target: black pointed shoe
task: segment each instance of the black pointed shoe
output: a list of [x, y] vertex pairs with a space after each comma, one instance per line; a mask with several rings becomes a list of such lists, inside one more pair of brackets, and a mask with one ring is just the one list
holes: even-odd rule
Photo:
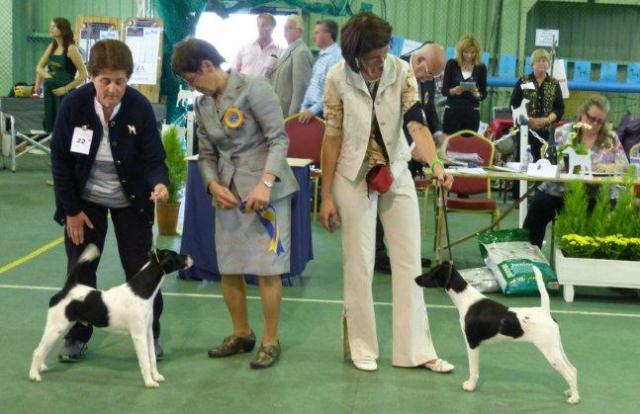
[[209, 350], [208, 351], [208, 356], [212, 358], [218, 358], [231, 356], [237, 354], [237, 353], [250, 352], [254, 349], [256, 340], [255, 334], [251, 330], [251, 334], [247, 337], [230, 336], [224, 339], [222, 344]]
[[84, 359], [85, 355], [87, 351], [87, 343], [82, 341], [77, 340], [65, 339], [65, 343], [63, 347], [59, 353], [58, 358], [60, 362], [78, 362]]
[[276, 363], [279, 358], [281, 351], [281, 347], [279, 341], [274, 345], [261, 345], [256, 355], [252, 361], [251, 360], [250, 367], [253, 369], [260, 369], [267, 368], [272, 366]]

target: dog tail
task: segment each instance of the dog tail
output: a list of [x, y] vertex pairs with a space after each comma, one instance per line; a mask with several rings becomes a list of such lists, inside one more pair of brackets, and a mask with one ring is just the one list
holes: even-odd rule
[[538, 289], [540, 293], [541, 299], [541, 308], [550, 314], [550, 301], [549, 296], [544, 283], [543, 277], [541, 272], [537, 266], [533, 265], [532, 268], [536, 281]]
[[82, 272], [86, 272], [90, 263], [92, 262], [100, 256], [100, 252], [95, 244], [89, 244], [80, 256], [76, 264], [72, 268], [69, 272], [67, 278], [66, 285], [71, 286], [77, 284], [78, 277]]

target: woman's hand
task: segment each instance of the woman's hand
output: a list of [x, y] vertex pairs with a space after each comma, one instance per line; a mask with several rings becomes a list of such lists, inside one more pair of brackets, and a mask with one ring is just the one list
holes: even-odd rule
[[67, 92], [67, 88], [65, 87], [60, 87], [52, 90], [53, 95], [57, 96], [61, 96], [66, 94]]
[[471, 90], [471, 94], [477, 99], [479, 99], [481, 96], [478, 88], [476, 87], [475, 87]]
[[461, 86], [457, 86], [455, 87], [450, 89], [450, 91], [449, 91], [451, 95], [458, 95], [462, 94], [463, 90]]
[[434, 170], [434, 175], [437, 179], [438, 185], [444, 188], [448, 191], [451, 189], [454, 179], [451, 174], [445, 172], [441, 165], [437, 165]]
[[330, 232], [333, 232], [340, 223], [340, 217], [338, 213], [337, 209], [333, 201], [329, 198], [324, 198], [321, 203], [320, 212], [320, 218], [321, 224], [324, 228]]
[[539, 129], [544, 127], [548, 124], [546, 118], [529, 118], [528, 124], [530, 128], [535, 129]]
[[244, 211], [245, 214], [255, 211], [261, 211], [265, 209], [269, 204], [270, 199], [271, 189], [266, 186], [263, 182], [259, 182], [249, 194], [246, 200]]
[[230, 209], [234, 208], [238, 205], [238, 201], [232, 192], [228, 188], [221, 185], [217, 183], [212, 181], [209, 185], [209, 191], [213, 196], [217, 206], [226, 209]]
[[150, 195], [149, 199], [152, 201], [157, 202], [165, 202], [168, 200], [169, 196], [168, 190], [166, 186], [164, 184], [160, 183], [155, 186], [153, 191]]
[[95, 228], [92, 223], [83, 211], [74, 216], [66, 216], [66, 228], [68, 236], [75, 245], [81, 245], [84, 241], [84, 226], [85, 224], [91, 229]]

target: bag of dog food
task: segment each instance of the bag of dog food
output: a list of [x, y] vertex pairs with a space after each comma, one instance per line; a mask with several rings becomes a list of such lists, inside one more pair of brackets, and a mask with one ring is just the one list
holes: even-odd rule
[[487, 266], [492, 272], [505, 295], [538, 295], [538, 290], [532, 268], [533, 265], [537, 266], [542, 273], [547, 289], [558, 289], [557, 276], [538, 247], [530, 243], [528, 231], [523, 229], [508, 229], [481, 233], [478, 238], [481, 254]]
[[460, 269], [459, 272], [463, 279], [481, 293], [488, 293], [499, 292], [501, 289], [491, 270], [486, 267], [477, 267], [479, 268]]

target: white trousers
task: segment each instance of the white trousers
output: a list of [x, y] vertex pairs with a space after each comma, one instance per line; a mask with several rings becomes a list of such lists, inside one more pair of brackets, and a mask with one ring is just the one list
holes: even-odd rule
[[372, 284], [375, 256], [376, 216], [379, 215], [383, 226], [390, 259], [392, 274], [392, 328], [393, 342], [392, 365], [402, 367], [414, 367], [437, 358], [431, 337], [422, 288], [415, 283], [414, 278], [422, 273], [421, 264], [421, 242], [419, 210], [415, 186], [408, 169], [404, 168], [398, 177], [394, 177], [394, 183], [389, 191], [381, 195], [374, 191], [368, 195], [366, 180], [349, 181], [338, 173], [334, 178], [333, 195], [341, 218], [342, 234], [344, 285], [344, 320], [349, 351], [352, 359], [377, 359], [379, 355], [372, 291]]

